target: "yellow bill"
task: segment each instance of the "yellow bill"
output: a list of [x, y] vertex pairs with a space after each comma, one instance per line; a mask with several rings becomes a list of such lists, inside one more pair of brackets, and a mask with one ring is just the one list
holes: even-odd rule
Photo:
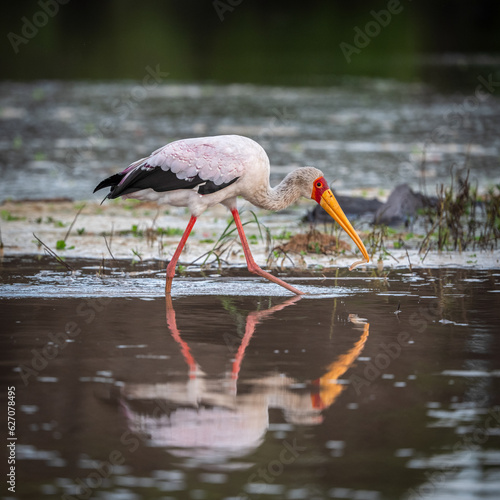
[[349, 270], [353, 269], [357, 266], [364, 263], [368, 263], [370, 260], [368, 253], [362, 241], [349, 221], [340, 206], [331, 190], [327, 189], [322, 192], [319, 203], [324, 210], [339, 224], [355, 243], [363, 255], [364, 260], [356, 261], [350, 266]]

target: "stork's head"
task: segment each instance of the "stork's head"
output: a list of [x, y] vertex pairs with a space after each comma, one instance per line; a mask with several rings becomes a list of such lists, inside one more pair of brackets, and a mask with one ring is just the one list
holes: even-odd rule
[[320, 176], [314, 180], [312, 188], [311, 198], [317, 202], [347, 233], [355, 243], [363, 255], [365, 261], [358, 261], [351, 265], [350, 270], [352, 270], [357, 265], [370, 261], [369, 256], [363, 243], [344, 213], [324, 177]]

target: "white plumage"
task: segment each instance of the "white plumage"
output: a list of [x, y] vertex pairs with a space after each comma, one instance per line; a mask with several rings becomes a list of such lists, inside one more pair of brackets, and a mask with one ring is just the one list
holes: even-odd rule
[[243, 247], [249, 270], [278, 284], [297, 294], [302, 293], [282, 280], [262, 270], [253, 260], [237, 210], [237, 197], [241, 196], [258, 207], [275, 211], [285, 208], [302, 196], [314, 199], [346, 230], [363, 254], [366, 262], [370, 261], [365, 247], [340, 208], [321, 171], [311, 167], [303, 167], [292, 172], [274, 189], [269, 184], [270, 166], [268, 156], [259, 144], [248, 138], [235, 135], [217, 136], [186, 139], [170, 143], [156, 150], [152, 154], [133, 163], [123, 171], [103, 180], [94, 191], [107, 187], [111, 188], [106, 198], [122, 197], [156, 201], [189, 208], [191, 215], [190, 221], [175, 253], [167, 268], [166, 293], [170, 291], [176, 263], [197, 218], [208, 208], [219, 203], [225, 205], [233, 215]]
[[[242, 136], [229, 135], [187, 139], [173, 142], [166, 145], [152, 153], [149, 157], [143, 159], [144, 163], [161, 167], [164, 170], [171, 170], [180, 179], [185, 179], [199, 175], [202, 179], [212, 181], [216, 185], [220, 185], [242, 175], [248, 162], [254, 160], [256, 153], [264, 161], [268, 159], [264, 149], [254, 141]], [[217, 161], [213, 161], [216, 155]]]

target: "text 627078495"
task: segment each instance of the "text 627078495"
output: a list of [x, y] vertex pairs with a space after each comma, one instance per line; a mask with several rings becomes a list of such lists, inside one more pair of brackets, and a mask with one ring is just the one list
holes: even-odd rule
[[15, 387], [10, 385], [7, 389], [7, 447], [8, 451], [7, 460], [8, 467], [7, 478], [8, 490], [13, 493], [15, 493], [16, 479], [16, 470], [15, 466], [16, 460], [16, 421], [15, 417], [16, 413], [15, 404]]

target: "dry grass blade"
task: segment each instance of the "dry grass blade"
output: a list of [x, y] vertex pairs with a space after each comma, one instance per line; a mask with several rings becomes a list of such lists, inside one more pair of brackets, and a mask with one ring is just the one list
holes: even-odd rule
[[72, 229], [77, 219], [84, 208], [85, 208], [86, 204], [84, 204], [78, 211], [75, 216], [71, 224], [70, 225], [68, 230], [63, 240], [65, 243], [69, 236]]
[[60, 257], [45, 244], [41, 239], [37, 237], [35, 233], [33, 233], [33, 235], [36, 239], [44, 248], [46, 252], [54, 258], [55, 258], [57, 262], [64, 266], [68, 271], [73, 272], [75, 270]]
[[111, 250], [111, 246], [114, 232], [114, 224], [112, 223], [110, 238], [109, 243], [108, 242], [108, 241], [105, 234], [103, 234], [103, 235], [107, 249], [113, 261], [117, 261], [116, 260], [113, 255]]

